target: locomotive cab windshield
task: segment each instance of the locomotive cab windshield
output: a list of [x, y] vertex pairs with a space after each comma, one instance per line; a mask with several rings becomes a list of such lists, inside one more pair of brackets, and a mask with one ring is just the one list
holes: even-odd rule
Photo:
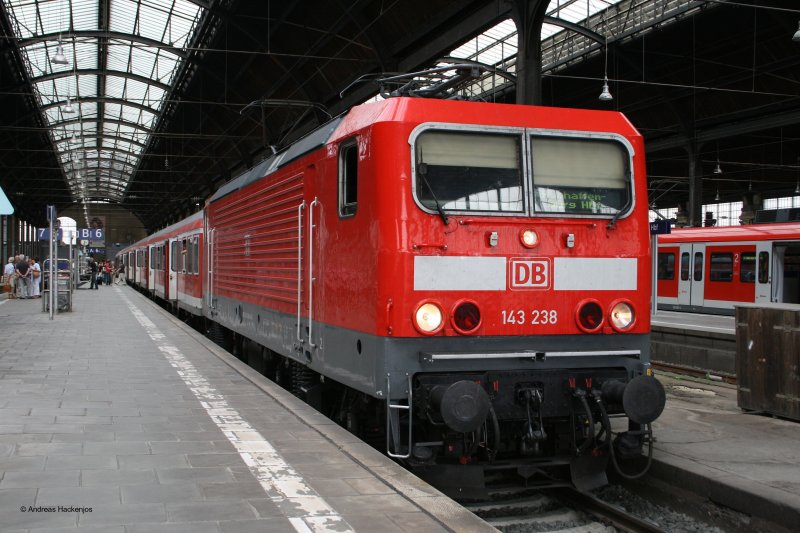
[[626, 141], [615, 136], [586, 138], [572, 132], [527, 134], [529, 142], [523, 142], [524, 136], [522, 131], [446, 129], [443, 125], [423, 129], [413, 140], [415, 152], [415, 197], [422, 210], [435, 213], [475, 213], [507, 215], [601, 217], [618, 218], [632, 209], [633, 197], [631, 167], [632, 149]]

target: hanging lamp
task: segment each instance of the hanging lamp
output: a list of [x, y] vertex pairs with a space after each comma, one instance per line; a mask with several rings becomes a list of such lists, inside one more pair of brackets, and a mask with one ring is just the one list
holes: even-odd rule
[[609, 89], [607, 72], [608, 54], [608, 39], [606, 35], [605, 40], [605, 49], [604, 56], [605, 54], [604, 77], [604, 82], [601, 93], [598, 98], [602, 101], [609, 101], [614, 99]]
[[51, 58], [51, 62], [54, 64], [63, 65], [67, 65], [69, 62], [65, 55], [62, 43], [59, 40], [56, 50], [55, 54]]

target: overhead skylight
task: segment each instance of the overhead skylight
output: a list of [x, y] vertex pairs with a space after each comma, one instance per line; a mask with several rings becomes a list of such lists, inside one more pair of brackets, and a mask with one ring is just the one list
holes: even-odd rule
[[[2, 0], [12, 25], [33, 90], [65, 174], [74, 200], [88, 202], [121, 201], [148, 143], [174, 79], [187, 55], [186, 50], [204, 13], [203, 8], [187, 0]], [[52, 62], [60, 43], [68, 64]], [[107, 28], [101, 20], [101, 5], [108, 6]], [[76, 111], [70, 115], [65, 108], [68, 100]]]
[[[548, 17], [580, 26], [611, 41], [648, 28], [657, 23], [663, 25], [688, 11], [701, 8], [697, 0], [551, 0], [546, 13]], [[509, 73], [515, 73], [518, 41], [516, 26], [511, 19], [503, 21], [463, 44], [450, 53], [451, 57], [479, 62]], [[545, 23], [541, 30], [542, 50], [542, 68], [544, 72], [585, 58], [587, 54], [598, 53], [601, 47], [600, 42], [558, 25]], [[508, 86], [508, 82], [505, 78], [489, 73], [462, 91], [462, 96], [471, 99], [485, 99]]]

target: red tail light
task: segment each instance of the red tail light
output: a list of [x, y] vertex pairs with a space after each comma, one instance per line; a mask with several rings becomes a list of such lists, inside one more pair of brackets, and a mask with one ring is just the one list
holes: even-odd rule
[[586, 332], [591, 333], [600, 330], [603, 322], [603, 311], [599, 303], [594, 300], [584, 300], [578, 306], [576, 314], [576, 320], [579, 328]]
[[454, 308], [451, 314], [452, 325], [456, 331], [462, 334], [470, 334], [475, 332], [479, 327], [481, 323], [481, 315], [480, 310], [476, 303], [469, 301], [460, 301]]

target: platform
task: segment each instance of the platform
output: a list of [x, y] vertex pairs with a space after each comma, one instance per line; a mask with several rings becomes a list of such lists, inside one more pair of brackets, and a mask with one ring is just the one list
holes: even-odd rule
[[651, 316], [651, 327], [669, 328], [712, 333], [735, 335], [735, 316], [715, 315], [672, 311], [658, 310], [656, 314]]
[[98, 290], [81, 289], [74, 292], [73, 311], [56, 315], [51, 322], [38, 300], [0, 300], [0, 527], [1, 531], [206, 532], [285, 531], [368, 531], [399, 532], [492, 531], [492, 527], [231, 356], [127, 286], [103, 286]]
[[661, 478], [669, 483], [709, 497], [713, 501], [740, 512], [758, 517], [796, 531], [800, 520], [800, 423], [742, 410], [737, 407], [736, 386], [657, 374], [668, 392], [667, 408], [654, 425], [656, 440], [653, 467], [648, 475]]
[[681, 367], [722, 376], [734, 377], [736, 373], [735, 357], [736, 347], [735, 320], [733, 316], [712, 315], [659, 310], [656, 315], [651, 316], [651, 359], [655, 362], [677, 367]]

